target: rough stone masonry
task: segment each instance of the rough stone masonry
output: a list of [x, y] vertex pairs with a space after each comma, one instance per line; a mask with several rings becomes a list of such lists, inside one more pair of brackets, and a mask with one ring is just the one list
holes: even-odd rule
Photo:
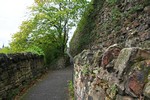
[[[116, 1], [114, 0], [104, 0], [102, 4], [99, 4], [97, 2], [102, 0], [95, 0], [95, 11], [93, 12], [95, 16], [91, 18], [95, 18], [95, 26], [91, 32], [98, 34], [95, 40], [91, 43], [89, 48], [87, 48], [77, 55], [75, 56], [74, 60], [75, 62], [74, 67], [75, 75], [74, 74], [75, 81], [74, 79], [75, 96], [77, 100], [150, 100], [150, 0], [115, 0], [118, 2], [112, 5], [109, 1]], [[99, 9], [99, 8], [102, 5], [103, 7]]]
[[75, 78], [74, 82], [75, 86], [75, 95], [77, 99], [78, 100], [150, 100], [150, 49], [142, 49], [137, 47], [127, 48], [123, 48], [123, 49], [116, 45], [113, 45], [108, 48], [104, 53], [100, 52], [100, 50], [85, 50], [81, 53], [75, 57], [75, 63], [74, 67], [75, 73], [74, 78]]
[[0, 100], [12, 100], [15, 95], [21, 91], [22, 91], [23, 88], [33, 80], [42, 74], [42, 73], [45, 69], [44, 64], [44, 58], [45, 57], [30, 53], [19, 53], [15, 54], [0, 54]]

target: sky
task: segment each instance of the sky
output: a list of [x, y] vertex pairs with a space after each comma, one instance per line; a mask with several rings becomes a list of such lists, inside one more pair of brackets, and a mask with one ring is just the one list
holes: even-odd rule
[[24, 20], [27, 19], [27, 14], [28, 16], [27, 12], [29, 12], [29, 11], [28, 7], [32, 5], [34, 1], [35, 0], [0, 0], [0, 49], [4, 43], [5, 46], [8, 46], [9, 42], [11, 42], [11, 40], [12, 34], [17, 33], [15, 32], [19, 31], [19, 27]]

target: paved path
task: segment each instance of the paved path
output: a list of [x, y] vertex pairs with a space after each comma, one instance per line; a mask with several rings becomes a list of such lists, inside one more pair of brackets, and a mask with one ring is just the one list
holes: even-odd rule
[[44, 79], [43, 79], [29, 90], [23, 97], [22, 100], [68, 100], [68, 81], [71, 80], [72, 76], [72, 69], [70, 68], [65, 68], [67, 69], [63, 69], [49, 72]]

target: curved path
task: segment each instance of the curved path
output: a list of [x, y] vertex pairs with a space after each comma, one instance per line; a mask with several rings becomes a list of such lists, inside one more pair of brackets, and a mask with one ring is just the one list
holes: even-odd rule
[[71, 67], [69, 68], [63, 69], [49, 72], [44, 79], [43, 79], [35, 85], [23, 96], [22, 100], [68, 100], [68, 81], [71, 80], [72, 76], [72, 69]]

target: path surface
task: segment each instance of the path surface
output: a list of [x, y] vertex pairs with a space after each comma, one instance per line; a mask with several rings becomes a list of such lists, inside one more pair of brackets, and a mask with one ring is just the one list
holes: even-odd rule
[[71, 80], [72, 76], [72, 68], [65, 68], [67, 69], [63, 69], [49, 72], [44, 79], [43, 79], [29, 90], [23, 97], [22, 100], [68, 100], [68, 81]]

